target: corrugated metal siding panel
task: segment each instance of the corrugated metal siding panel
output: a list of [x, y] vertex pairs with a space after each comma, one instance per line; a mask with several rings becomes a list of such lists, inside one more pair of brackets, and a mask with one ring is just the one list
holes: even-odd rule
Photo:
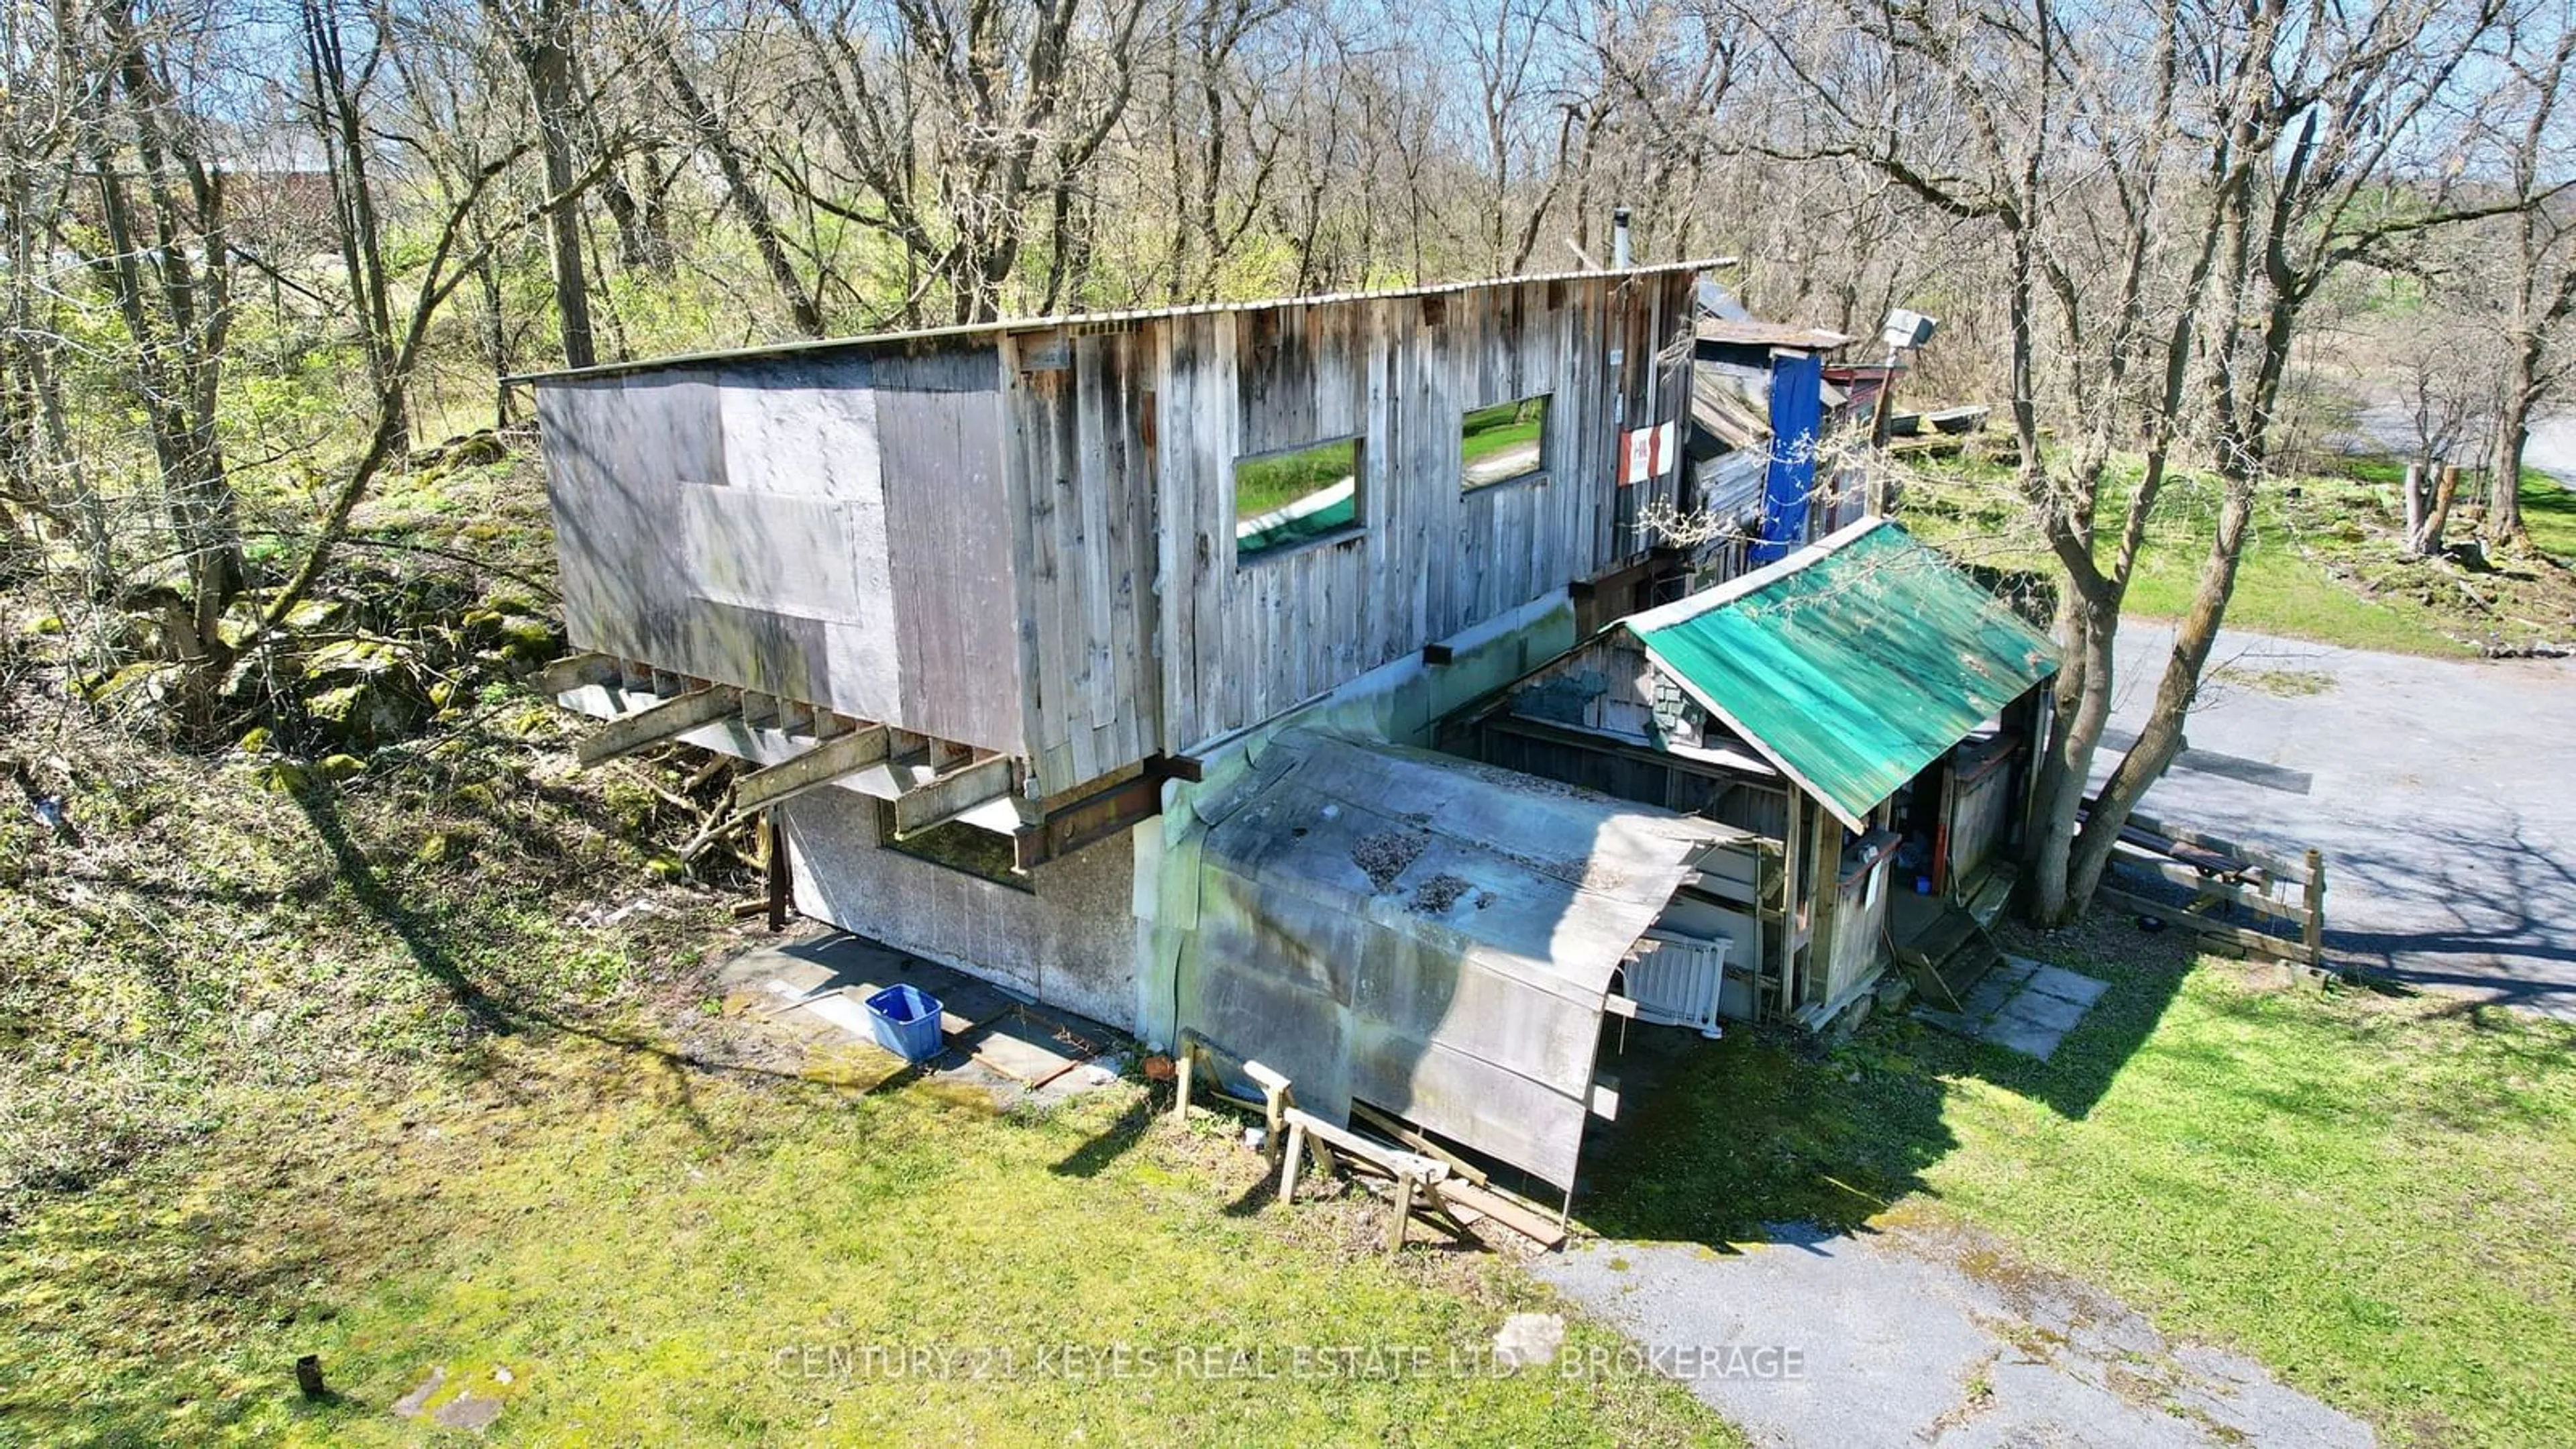
[[1291, 1077], [1302, 1105], [1331, 1118], [1361, 1099], [1562, 1186], [1571, 1183], [1587, 1115], [1603, 995], [1629, 948], [1656, 919], [1705, 847], [1735, 840], [1724, 827], [1568, 791], [1539, 780], [1436, 755], [1288, 730], [1271, 742], [1243, 796], [1212, 803], [1213, 825], [1201, 846], [1196, 919], [1177, 972], [1182, 1020], [1224, 1050], [1255, 1058]]

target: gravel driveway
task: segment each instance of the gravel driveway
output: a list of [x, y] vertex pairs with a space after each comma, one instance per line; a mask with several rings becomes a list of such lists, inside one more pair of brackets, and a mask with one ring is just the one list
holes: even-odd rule
[[[2164, 821], [2292, 854], [2311, 845], [2326, 854], [2328, 954], [2429, 989], [2456, 991], [2576, 1020], [2576, 660], [2424, 660], [2230, 631], [2212, 656], [2215, 675], [2186, 726], [2191, 758], [2151, 789], [2143, 809]], [[2120, 637], [2122, 687], [2114, 724], [2134, 729], [2151, 699], [2171, 627], [2131, 620]]]
[[2260, 1365], [2235, 1354], [2167, 1342], [2143, 1317], [2079, 1283], [2023, 1265], [1992, 1241], [1964, 1229], [1920, 1221], [1857, 1234], [1825, 1234], [1789, 1224], [1766, 1241], [1721, 1254], [1689, 1243], [1589, 1243], [1538, 1262], [1534, 1272], [1632, 1336], [1650, 1358], [1760, 1443], [1837, 1449], [1861, 1445], [2314, 1446], [2371, 1444], [2369, 1427], [2277, 1382]]

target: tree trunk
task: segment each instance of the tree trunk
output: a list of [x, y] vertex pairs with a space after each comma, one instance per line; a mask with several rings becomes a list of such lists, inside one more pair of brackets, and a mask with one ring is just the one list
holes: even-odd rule
[[2422, 557], [2438, 557], [2444, 552], [2444, 538], [2450, 513], [2456, 501], [2459, 481], [2459, 468], [2445, 464], [2440, 470], [2439, 481], [2430, 506], [2410, 540], [2412, 551]]
[[[773, 281], [789, 307], [794, 326], [807, 337], [822, 337], [826, 329], [817, 303], [796, 272], [772, 214], [726, 128], [688, 76], [667, 36], [657, 33], [649, 40], [665, 79], [694, 130], [715, 159], [732, 206], [749, 231]], [[625, 6], [641, 25], [653, 25], [640, 0], [624, 0]]]
[[2131, 812], [2184, 747], [2184, 728], [2232, 593], [2254, 512], [2255, 486], [2251, 479], [2230, 480], [2192, 607], [2179, 626], [2155, 699], [2138, 737], [2105, 783], [2075, 840], [2067, 887], [2070, 917], [2090, 902]]
[[2526, 542], [2527, 534], [2520, 508], [2519, 485], [2533, 401], [2540, 391], [2536, 381], [2541, 343], [2537, 335], [2510, 349], [2490, 458], [2491, 500], [2482, 532], [2489, 542], [2500, 544]]
[[[559, 197], [572, 189], [576, 179], [574, 97], [568, 34], [572, 19], [568, 0], [540, 0], [533, 22], [523, 26], [503, 17], [513, 34], [519, 61], [529, 80], [538, 123], [548, 192]], [[581, 368], [595, 365], [596, 354], [579, 209], [567, 203], [548, 213], [548, 236], [563, 358], [566, 367]]]

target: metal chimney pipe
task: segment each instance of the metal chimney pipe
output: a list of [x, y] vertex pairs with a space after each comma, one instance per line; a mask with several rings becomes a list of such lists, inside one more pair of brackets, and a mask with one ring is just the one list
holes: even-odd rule
[[1622, 205], [1613, 210], [1612, 267], [1625, 269], [1631, 265], [1630, 209]]

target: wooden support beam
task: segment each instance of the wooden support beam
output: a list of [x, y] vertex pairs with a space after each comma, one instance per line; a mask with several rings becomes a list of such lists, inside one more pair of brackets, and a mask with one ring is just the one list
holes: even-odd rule
[[1455, 1218], [1463, 1211], [1497, 1223], [1551, 1250], [1566, 1241], [1565, 1228], [1526, 1206], [1473, 1183], [1454, 1179], [1428, 1187], [1426, 1191]]
[[2109, 886], [2097, 886], [2095, 899], [2149, 916], [2189, 931], [2281, 959], [2309, 962], [2304, 943], [2201, 918], [2180, 907]]
[[1396, 1192], [1392, 1219], [1389, 1228], [1387, 1247], [1390, 1253], [1400, 1252], [1406, 1240], [1416, 1189], [1416, 1178], [1414, 1174], [1400, 1171], [1396, 1178]]
[[2193, 867], [2173, 864], [2123, 845], [2114, 845], [2113, 868], [2151, 876], [2194, 891], [2213, 901], [2224, 901], [2251, 912], [2293, 922], [2306, 920], [2308, 913], [2304, 905], [2277, 900], [2256, 887], [2239, 884], [2222, 875], [2205, 875]]
[[845, 735], [838, 735], [793, 758], [741, 777], [735, 785], [734, 806], [737, 816], [773, 806], [885, 758], [889, 732], [881, 725], [868, 725]]
[[1357, 1161], [1371, 1164], [1391, 1175], [1409, 1172], [1425, 1180], [1445, 1180], [1450, 1174], [1449, 1165], [1437, 1159], [1376, 1142], [1317, 1117], [1304, 1109], [1291, 1106], [1285, 1113], [1285, 1119], [1292, 1128], [1302, 1125], [1309, 1139], [1330, 1145]]
[[593, 768], [618, 757], [670, 739], [738, 712], [742, 705], [738, 692], [722, 686], [708, 686], [672, 697], [610, 721], [580, 740], [575, 748], [581, 768]]
[[1265, 1154], [1274, 1162], [1279, 1161], [1285, 1112], [1290, 1103], [1290, 1083], [1288, 1078], [1256, 1061], [1247, 1061], [1244, 1065], [1245, 1074], [1263, 1089], [1265, 1104]]
[[2302, 924], [2304, 945], [2311, 966], [2323, 966], [2322, 937], [2324, 916], [2325, 876], [2322, 853], [2311, 847], [2305, 852], [2304, 863], [2307, 873], [2305, 888], [2306, 918]]
[[1186, 1126], [1190, 1101], [1195, 1051], [1184, 1043], [1175, 1055], [1176, 1089], [1172, 1116], [1175, 1125]]
[[1011, 791], [1012, 763], [1007, 757], [998, 756], [957, 767], [901, 794], [892, 801], [896, 837], [932, 827], [971, 807], [1006, 795]]
[[1204, 763], [1199, 757], [1158, 754], [1147, 757], [1143, 764], [1145, 777], [1158, 783], [1171, 780], [1198, 783], [1204, 779]]
[[1161, 814], [1161, 782], [1142, 775], [1048, 812], [1042, 820], [1022, 828], [1015, 837], [1015, 866], [1023, 871], [1128, 830]]
[[594, 652], [581, 652], [566, 656], [539, 667], [526, 676], [525, 684], [532, 692], [551, 698], [588, 685], [613, 683], [622, 677], [622, 663], [609, 656]]
[[1619, 1093], [1616, 1077], [1596, 1077], [1591, 1090], [1589, 1108], [1590, 1114], [1606, 1121], [1615, 1121], [1618, 1115]]
[[1396, 1118], [1365, 1103], [1354, 1100], [1350, 1106], [1354, 1117], [1364, 1119], [1401, 1143], [1447, 1164], [1451, 1173], [1481, 1185], [1489, 1181], [1485, 1173]]
[[1279, 1201], [1283, 1204], [1293, 1204], [1304, 1138], [1303, 1128], [1291, 1125], [1281, 1157], [1281, 1173], [1278, 1192]]
[[791, 903], [791, 886], [787, 839], [781, 822], [774, 812], [765, 812], [766, 866], [766, 911], [768, 928], [774, 932], [785, 930]]

